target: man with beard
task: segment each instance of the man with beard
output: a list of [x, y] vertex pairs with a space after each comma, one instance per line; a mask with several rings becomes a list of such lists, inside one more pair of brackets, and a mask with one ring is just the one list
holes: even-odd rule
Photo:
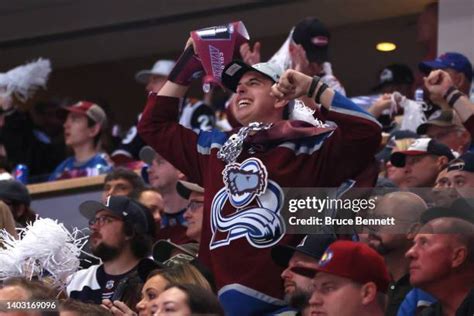
[[92, 266], [87, 269], [81, 270], [72, 275], [67, 291], [70, 298], [76, 299], [86, 302], [100, 304], [103, 299], [115, 299], [124, 300], [118, 292], [119, 284], [126, 282], [132, 278], [140, 260], [150, 254], [154, 228], [153, 219], [145, 207], [125, 196], [110, 196], [105, 204], [95, 201], [86, 201], [79, 206], [80, 213], [89, 219], [89, 225], [91, 230], [90, 243], [92, 253], [102, 259], [102, 264]]
[[307, 307], [309, 299], [311, 296], [313, 289], [311, 277], [293, 271], [297, 262], [302, 262], [315, 263], [319, 260], [326, 249], [330, 244], [336, 240], [336, 236], [331, 234], [318, 234], [305, 236], [299, 244], [295, 247], [280, 245], [272, 249], [272, 258], [275, 263], [285, 268], [281, 275], [284, 285], [285, 297], [285, 301], [291, 308], [301, 312]]
[[387, 218], [391, 217], [395, 218], [395, 226], [389, 226], [371, 227], [368, 239], [368, 244], [380, 254], [383, 256], [388, 270], [394, 280], [390, 285], [388, 291], [388, 303], [385, 315], [396, 315], [400, 304], [403, 300], [405, 296], [411, 289], [409, 281], [408, 266], [408, 260], [405, 256], [405, 254], [411, 246], [410, 233], [413, 229], [421, 215], [427, 208], [426, 203], [416, 194], [409, 192], [394, 192], [381, 197], [378, 201], [373, 213], [373, 218]]

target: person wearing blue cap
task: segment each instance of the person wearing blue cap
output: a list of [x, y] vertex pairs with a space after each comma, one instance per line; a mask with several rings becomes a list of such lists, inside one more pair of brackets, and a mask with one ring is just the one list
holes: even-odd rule
[[[456, 85], [455, 81], [451, 76], [449, 72], [441, 69], [431, 71], [431, 72], [424, 80], [425, 87], [430, 92], [430, 98], [439, 104], [444, 110], [447, 109], [455, 112], [463, 125], [469, 133], [472, 141], [474, 138], [474, 104], [469, 99], [469, 95], [462, 91], [460, 87]], [[469, 151], [473, 151], [472, 142]]]
[[448, 52], [441, 55], [434, 60], [421, 62], [418, 66], [421, 72], [427, 75], [434, 70], [441, 69], [445, 71], [449, 74], [452, 79], [454, 85], [462, 92], [466, 94], [469, 94], [470, 89], [473, 76], [473, 72], [472, 65], [468, 58], [462, 54], [455, 52]]

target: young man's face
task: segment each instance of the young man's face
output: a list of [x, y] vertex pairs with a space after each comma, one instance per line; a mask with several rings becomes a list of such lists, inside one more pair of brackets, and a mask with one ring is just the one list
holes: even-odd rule
[[105, 202], [109, 196], [128, 196], [133, 191], [133, 187], [131, 183], [127, 180], [123, 178], [117, 178], [119, 179], [114, 179], [109, 181], [104, 184], [104, 186], [102, 194], [102, 202]]
[[65, 142], [67, 146], [73, 147], [85, 144], [89, 142], [93, 142], [94, 137], [97, 133], [93, 127], [88, 127], [88, 124], [86, 115], [70, 112], [69, 112], [67, 116], [66, 120], [64, 124], [64, 132]]
[[202, 230], [203, 212], [204, 194], [196, 192], [191, 192], [189, 199], [189, 203], [185, 213], [184, 212], [184, 217], [188, 224], [186, 232], [186, 236], [196, 241], [200, 241], [201, 232]]
[[148, 170], [149, 176], [149, 181], [152, 187], [156, 188], [164, 192], [171, 190], [175, 190], [177, 181], [180, 179], [180, 172], [170, 163], [158, 154], [157, 154], [151, 165]]
[[270, 91], [273, 84], [272, 80], [260, 73], [255, 71], [249, 71], [243, 75], [237, 87], [236, 92], [237, 95], [235, 101], [234, 113], [238, 121], [245, 126], [252, 122], [272, 122], [275, 115], [275, 108], [276, 98], [270, 95]]
[[90, 224], [91, 234], [89, 238], [91, 250], [93, 254], [99, 257], [104, 261], [110, 261], [116, 258], [124, 248], [126, 243], [126, 237], [124, 233], [124, 221], [108, 210], [101, 210], [95, 214], [95, 222], [92, 226]]
[[470, 198], [474, 197], [474, 173], [460, 170], [454, 170], [447, 172], [447, 177], [451, 185], [457, 192], [461, 197]]
[[362, 298], [360, 286], [349, 279], [319, 271], [314, 279], [314, 290], [309, 302], [311, 315], [340, 316], [348, 316], [359, 315], [362, 304], [361, 300]]
[[449, 179], [447, 168], [445, 168], [439, 173], [434, 186], [432, 190], [433, 194], [433, 198], [435, 202], [435, 205], [440, 206], [444, 206], [449, 207], [455, 199], [459, 197], [458, 192], [454, 189], [450, 178]]
[[161, 194], [155, 191], [151, 190], [147, 190], [147, 191], [142, 192], [138, 200], [139, 202], [147, 207], [152, 212], [153, 218], [157, 228], [159, 228], [161, 224], [161, 215], [164, 211], [164, 202], [162, 197]]
[[406, 187], [432, 187], [434, 184], [440, 169], [437, 162], [437, 156], [431, 155], [424, 155], [408, 156], [407, 154], [404, 169], [404, 182], [406, 185]]

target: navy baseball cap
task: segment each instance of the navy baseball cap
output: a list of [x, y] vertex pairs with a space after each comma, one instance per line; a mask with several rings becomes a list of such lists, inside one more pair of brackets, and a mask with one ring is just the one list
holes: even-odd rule
[[315, 259], [315, 261], [318, 261], [326, 250], [328, 246], [336, 240], [336, 236], [333, 234], [315, 234], [311, 235], [306, 235], [299, 244], [295, 247], [283, 245], [278, 245], [271, 249], [271, 255], [274, 262], [278, 265], [282, 267], [287, 267], [289, 262], [291, 258], [295, 252], [299, 252], [309, 256]]
[[405, 165], [406, 156], [414, 156], [428, 154], [439, 156], [443, 156], [447, 157], [450, 161], [455, 158], [452, 152], [449, 147], [430, 138], [419, 138], [412, 143], [407, 150], [395, 152], [391, 154], [390, 160], [393, 166], [398, 167], [404, 167]]
[[295, 27], [292, 34], [292, 38], [295, 43], [300, 45], [304, 48], [307, 57], [310, 62], [316, 62], [320, 64], [328, 60], [328, 49], [330, 37], [330, 33], [326, 27], [321, 21], [314, 17], [307, 17], [298, 23]]
[[386, 67], [380, 71], [379, 76], [379, 81], [378, 85], [371, 90], [376, 91], [380, 90], [387, 85], [392, 84], [405, 84], [409, 85], [413, 84], [414, 80], [414, 76], [412, 71], [407, 65], [401, 64], [391, 64]]
[[98, 211], [105, 210], [109, 211], [113, 213], [124, 220], [126, 223], [134, 226], [138, 232], [147, 233], [152, 236], [154, 236], [154, 224], [152, 215], [146, 207], [130, 198], [125, 196], [109, 196], [105, 204], [99, 203], [101, 202], [91, 200], [83, 202], [79, 206], [80, 213], [89, 220], [93, 219]]
[[452, 171], [456, 170], [470, 172], [474, 172], [474, 153], [470, 152], [466, 152], [458, 158], [449, 163], [447, 171], [449, 172]]
[[470, 82], [472, 81], [473, 72], [472, 65], [468, 58], [462, 54], [454, 52], [448, 52], [441, 55], [434, 60], [430, 61], [426, 61], [419, 63], [419, 69], [425, 74], [429, 74], [432, 70], [449, 68], [457, 71], [463, 73]]

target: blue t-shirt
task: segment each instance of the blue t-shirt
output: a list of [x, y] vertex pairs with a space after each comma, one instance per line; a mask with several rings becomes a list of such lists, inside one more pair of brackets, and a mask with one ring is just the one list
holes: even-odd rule
[[412, 316], [416, 315], [418, 309], [421, 308], [427, 307], [436, 302], [437, 300], [432, 296], [426, 292], [418, 288], [413, 288], [406, 296], [404, 300], [400, 305], [397, 316]]
[[66, 179], [89, 176], [93, 176], [101, 174], [106, 173], [110, 170], [111, 166], [105, 158], [105, 154], [99, 152], [87, 161], [83, 163], [79, 163], [76, 161], [74, 156], [68, 158], [58, 165], [54, 171], [49, 177], [49, 181], [53, 181], [62, 179]]

